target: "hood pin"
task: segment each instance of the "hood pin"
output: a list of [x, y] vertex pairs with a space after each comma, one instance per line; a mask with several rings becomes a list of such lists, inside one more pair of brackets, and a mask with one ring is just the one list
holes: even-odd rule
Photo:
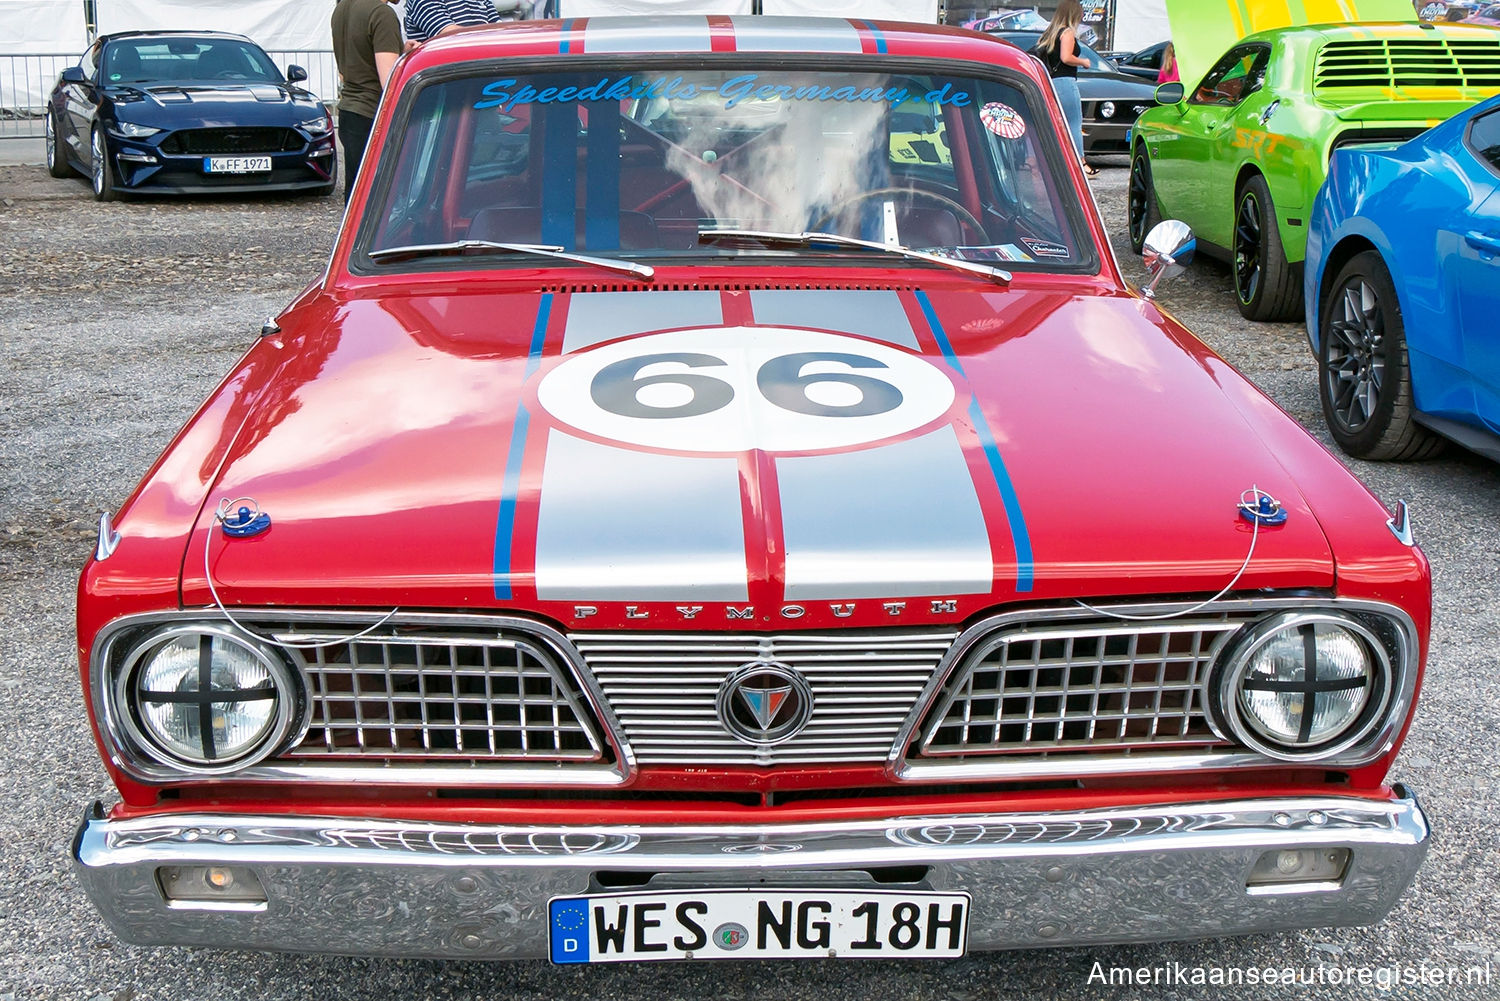
[[259, 535], [271, 527], [270, 515], [261, 511], [253, 499], [245, 498], [249, 504], [242, 504], [236, 510], [234, 501], [223, 501], [216, 512], [216, 518], [220, 521], [222, 530], [226, 536], [234, 538], [246, 538]]
[[1274, 497], [1253, 486], [1244, 492], [1237, 507], [1241, 517], [1252, 524], [1267, 526], [1284, 524], [1288, 517], [1288, 513]]

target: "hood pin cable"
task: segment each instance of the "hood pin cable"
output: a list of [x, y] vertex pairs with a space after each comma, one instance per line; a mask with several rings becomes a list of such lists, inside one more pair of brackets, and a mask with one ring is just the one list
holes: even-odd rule
[[1247, 569], [1254, 555], [1260, 527], [1264, 525], [1281, 525], [1287, 520], [1288, 512], [1274, 497], [1253, 486], [1242, 492], [1236, 508], [1240, 517], [1252, 524], [1252, 533], [1248, 552], [1238, 571], [1223, 589], [1208, 599], [1187, 608], [1162, 614], [1129, 614], [1091, 605], [1079, 599], [1074, 599], [1077, 605], [1093, 613], [1121, 620], [1138, 621], [1158, 621], [1180, 617], [1194, 613], [1221, 599], [1233, 589]]
[[[355, 641], [369, 635], [391, 620], [400, 609], [395, 608], [367, 628], [354, 635], [324, 642], [313, 641], [303, 642], [277, 640], [249, 629], [231, 614], [218, 595], [210, 568], [210, 544], [215, 533], [211, 529], [205, 534], [204, 557], [204, 576], [215, 606], [231, 624], [250, 638], [289, 650], [316, 649]], [[230, 539], [255, 537], [271, 527], [270, 514], [261, 511], [254, 498], [240, 497], [232, 499], [222, 499], [213, 514], [213, 521], [219, 524], [225, 537]]]

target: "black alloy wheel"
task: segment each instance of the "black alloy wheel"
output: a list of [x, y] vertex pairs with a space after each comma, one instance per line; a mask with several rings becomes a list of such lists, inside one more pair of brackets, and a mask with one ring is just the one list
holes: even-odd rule
[[1142, 254], [1146, 238], [1150, 232], [1161, 220], [1161, 215], [1155, 194], [1148, 152], [1144, 143], [1139, 143], [1132, 158], [1128, 192], [1128, 233], [1132, 252]]
[[1367, 250], [1351, 259], [1340, 271], [1320, 309], [1319, 389], [1325, 419], [1337, 444], [1350, 455], [1368, 460], [1402, 460], [1427, 458], [1440, 452], [1444, 441], [1416, 422], [1403, 321], [1395, 289], [1379, 253]]
[[46, 164], [49, 174], [55, 178], [64, 178], [73, 174], [65, 151], [59, 147], [60, 140], [56, 124], [55, 112], [49, 108], [45, 116], [45, 146]]
[[1244, 182], [1237, 193], [1232, 247], [1233, 259], [1232, 268], [1239, 309], [1244, 318], [1260, 321], [1289, 320], [1295, 318], [1301, 309], [1300, 269], [1287, 262], [1281, 241], [1279, 227], [1270, 191], [1263, 177], [1255, 173]]

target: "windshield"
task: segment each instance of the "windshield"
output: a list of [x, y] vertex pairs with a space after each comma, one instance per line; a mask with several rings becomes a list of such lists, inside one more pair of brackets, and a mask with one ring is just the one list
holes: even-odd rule
[[361, 228], [356, 256], [367, 270], [535, 266], [535, 260], [512, 254], [457, 258], [379, 252], [471, 240], [547, 246], [603, 257], [698, 260], [797, 255], [804, 259], [868, 257], [873, 251], [848, 245], [802, 247], [713, 238], [710, 231], [729, 229], [782, 233], [821, 232], [920, 249], [942, 256], [1023, 269], [1091, 271], [1097, 259], [1081, 225], [1081, 210], [1036, 88], [990, 79], [948, 75], [747, 68], [739, 61], [731, 68], [535, 73], [493, 72], [430, 83], [403, 105], [381, 156], [375, 190]]
[[212, 38], [172, 37], [115, 40], [106, 48], [101, 72], [103, 81], [109, 84], [220, 80], [267, 82], [282, 82], [281, 74], [263, 50], [252, 44], [234, 39]]

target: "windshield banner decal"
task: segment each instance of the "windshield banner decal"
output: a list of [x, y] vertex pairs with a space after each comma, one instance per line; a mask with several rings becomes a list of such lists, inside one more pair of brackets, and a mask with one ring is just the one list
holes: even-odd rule
[[687, 82], [680, 76], [641, 81], [629, 76], [613, 79], [605, 77], [590, 85], [536, 88], [511, 79], [494, 80], [483, 88], [484, 98], [474, 104], [476, 110], [499, 109], [507, 113], [519, 105], [601, 101], [616, 102], [627, 100], [689, 100], [709, 95], [720, 96], [727, 110], [746, 100], [819, 101], [881, 103], [900, 105], [916, 97], [939, 106], [967, 107], [973, 103], [973, 95], [948, 83], [923, 94], [915, 94], [906, 88], [865, 86], [797, 85], [762, 82], [759, 74], [743, 74], [726, 80], [716, 87], [697, 82]]

